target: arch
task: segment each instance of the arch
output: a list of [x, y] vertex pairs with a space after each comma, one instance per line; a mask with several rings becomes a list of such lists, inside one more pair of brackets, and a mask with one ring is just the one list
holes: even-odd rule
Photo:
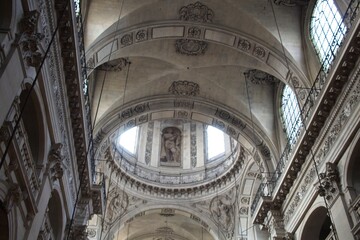
[[59, 240], [62, 239], [63, 227], [64, 229], [63, 222], [63, 208], [59, 194], [56, 190], [54, 190], [50, 199], [49, 198], [48, 207], [48, 215], [50, 223], [52, 229], [52, 233], [55, 240]]
[[[97, 40], [92, 45], [89, 49], [86, 54], [87, 63], [90, 68], [88, 75], [97, 67], [108, 61], [124, 57], [137, 56], [131, 53], [128, 48], [133, 50], [134, 46], [154, 41], [174, 39], [187, 39], [184, 30], [192, 26], [192, 24], [188, 22], [168, 20], [169, 21], [153, 22], [146, 25], [142, 24], [134, 26], [129, 29], [122, 29], [115, 32], [112, 32], [116, 23], [103, 32]], [[204, 35], [197, 40], [228, 47], [253, 59], [248, 62], [255, 62], [260, 66], [259, 70], [269, 73], [284, 82], [299, 81], [301, 86], [306, 87], [311, 87], [310, 83], [305, 75], [300, 69], [295, 61], [291, 58], [291, 54], [287, 53], [288, 58], [285, 59], [279, 44], [278, 49], [271, 45], [267, 44], [262, 40], [234, 30], [214, 25], [206, 25], [199, 25], [213, 33], [230, 36], [234, 41], [223, 41], [211, 39], [207, 39]], [[179, 34], [173, 35], [169, 33], [154, 37], [150, 34], [146, 39], [142, 39], [138, 41], [132, 39], [129, 44], [123, 43], [122, 39], [135, 36], [139, 32], [145, 31], [151, 33], [155, 29], [161, 31], [165, 31], [170, 28], [174, 28], [178, 32], [183, 32], [181, 36]], [[111, 59], [108, 58], [111, 50]], [[251, 69], [252, 65], [247, 66]], [[128, 54], [127, 56], [123, 54]]]
[[360, 167], [360, 151], [358, 150], [360, 147], [360, 132], [358, 132], [352, 145], [350, 145], [349, 150], [349, 156], [346, 162], [345, 169], [344, 180], [345, 186], [350, 188], [352, 190], [351, 193], [353, 199], [351, 200], [355, 200], [356, 197], [360, 195], [360, 175], [358, 174], [358, 170]]
[[321, 206], [314, 209], [309, 216], [306, 221], [303, 230], [301, 234], [301, 239], [314, 240], [325, 240], [330, 233], [331, 231], [331, 222], [330, 218], [327, 214], [327, 209], [323, 206]]
[[28, 137], [28, 141], [34, 163], [38, 166], [41, 166], [44, 161], [45, 157], [45, 150], [46, 146], [45, 142], [46, 136], [45, 124], [41, 102], [35, 90], [31, 90], [31, 85], [28, 83], [24, 83], [24, 89], [20, 95], [20, 109], [24, 108], [22, 116], [22, 122]]
[[219, 236], [217, 235], [218, 231], [217, 230], [218, 228], [215, 222], [211, 219], [207, 217], [202, 213], [200, 213], [193, 209], [189, 209], [185, 207], [179, 205], [171, 204], [167, 204], [165, 205], [161, 205], [161, 207], [155, 205], [149, 206], [140, 206], [132, 211], [127, 213], [122, 217], [115, 222], [111, 227], [103, 238], [103, 239], [107, 239], [126, 227], [128, 223], [134, 221], [134, 219], [139, 218], [147, 214], [152, 214], [156, 213], [160, 214], [162, 209], [170, 209], [174, 210], [174, 213], [181, 215], [187, 218], [195, 224], [201, 226], [216, 240], [223, 239], [227, 239], [222, 234]]
[[0, 201], [0, 220], [1, 218], [0, 225], [0, 232], [1, 234], [0, 239], [5, 239], [3, 240], [10, 239], [9, 228], [8, 214], [7, 213], [4, 205], [2, 201]]

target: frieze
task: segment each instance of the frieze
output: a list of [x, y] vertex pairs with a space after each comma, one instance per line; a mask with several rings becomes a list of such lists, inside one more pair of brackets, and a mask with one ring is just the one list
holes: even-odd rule
[[193, 82], [187, 81], [174, 81], [169, 88], [168, 92], [175, 95], [188, 96], [197, 96], [200, 92], [200, 88], [198, 84]]
[[213, 19], [214, 16], [214, 12], [209, 8], [205, 5], [197, 1], [196, 3], [190, 4], [186, 6], [184, 6], [179, 10], [180, 20], [187, 21], [198, 22], [211, 23]]
[[218, 108], [216, 111], [215, 116], [216, 116], [229, 123], [233, 125], [241, 130], [245, 128], [246, 126], [246, 124], [244, 123], [238, 118], [232, 115], [228, 112], [224, 110]]
[[300, 6], [304, 6], [308, 4], [309, 0], [273, 0], [273, 1], [276, 5], [280, 5], [290, 7]]
[[176, 100], [178, 101], [174, 101], [174, 107], [177, 108], [183, 108], [192, 109], [194, 105], [194, 102], [186, 101]]
[[147, 110], [149, 110], [149, 106], [148, 103], [145, 103], [137, 105], [134, 107], [128, 108], [122, 111], [120, 115], [123, 121], [124, 120], [130, 118], [138, 114], [140, 114], [146, 111]]
[[175, 43], [175, 46], [176, 52], [182, 54], [190, 56], [197, 56], [205, 54], [206, 51], [208, 47], [208, 43], [204, 41], [195, 40], [191, 39], [177, 39]]
[[264, 48], [257, 46], [254, 48], [253, 54], [254, 56], [260, 58], [260, 59], [264, 59], [266, 54], [266, 52]]

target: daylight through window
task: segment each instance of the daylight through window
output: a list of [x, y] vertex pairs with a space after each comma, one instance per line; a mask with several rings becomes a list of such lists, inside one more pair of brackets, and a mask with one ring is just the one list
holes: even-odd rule
[[291, 88], [289, 86], [285, 86], [283, 91], [281, 107], [282, 111], [282, 115], [284, 123], [285, 130], [288, 138], [291, 143], [295, 143], [296, 139], [296, 134], [299, 128], [301, 123], [300, 120], [300, 109], [295, 95]]
[[321, 62], [324, 66], [326, 70], [332, 62], [334, 58], [336, 52], [343, 38], [346, 31], [346, 27], [342, 22], [342, 18], [336, 6], [332, 0], [318, 0], [313, 11], [311, 22], [310, 32], [311, 38]]

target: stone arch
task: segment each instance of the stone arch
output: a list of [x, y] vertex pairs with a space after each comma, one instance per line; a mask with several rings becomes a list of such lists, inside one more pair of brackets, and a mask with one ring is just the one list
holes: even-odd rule
[[45, 160], [46, 142], [46, 127], [43, 107], [42, 102], [39, 96], [40, 96], [35, 89], [31, 89], [30, 83], [25, 83], [22, 91], [19, 97], [20, 103], [20, 109], [24, 108], [22, 116], [22, 123], [27, 134], [29, 145], [33, 159], [33, 160], [37, 167], [42, 165]]
[[48, 215], [50, 223], [52, 229], [52, 233], [55, 240], [58, 240], [63, 239], [64, 223], [63, 205], [62, 204], [61, 198], [57, 190], [53, 190], [51, 197], [49, 200], [48, 205]]
[[155, 205], [149, 206], [140, 206], [132, 211], [127, 213], [120, 219], [115, 222], [103, 238], [103, 239], [107, 239], [111, 236], [125, 227], [127, 223], [132, 222], [135, 218], [143, 216], [146, 214], [161, 213], [162, 209], [172, 209], [175, 213], [186, 217], [195, 224], [203, 226], [210, 235], [216, 240], [222, 240], [227, 239], [222, 234], [218, 237], [218, 228], [215, 222], [211, 219], [207, 217], [202, 213], [198, 212], [193, 209], [186, 208], [180, 205], [170, 204], [165, 204], [160, 207]]
[[345, 171], [343, 182], [344, 182], [345, 187], [349, 188], [353, 199], [351, 200], [355, 200], [356, 197], [360, 195], [360, 175], [358, 174], [358, 170], [360, 167], [360, 153], [358, 149], [360, 148], [360, 132], [358, 132], [352, 145], [350, 145], [349, 150], [349, 155], [344, 169]]
[[[123, 29], [113, 32], [114, 27], [117, 23], [110, 27], [94, 42], [89, 50], [86, 54], [88, 60], [87, 64], [89, 68], [88, 75], [97, 67], [106, 62], [113, 60], [117, 58], [133, 56], [127, 49], [133, 50], [134, 46], [143, 44], [149, 42], [154, 41], [174, 39], [186, 39], [185, 30], [193, 26], [190, 22], [167, 20], [169, 21], [153, 22], [146, 25], [143, 24], [134, 26], [129, 29]], [[300, 69], [291, 57], [284, 58], [281, 48], [276, 48], [265, 43], [261, 40], [243, 33], [214, 25], [199, 25], [205, 29], [211, 31], [211, 33], [218, 33], [222, 36], [227, 36], [225, 41], [210, 38], [208, 39], [203, 36], [197, 39], [202, 41], [223, 46], [228, 47], [249, 57], [259, 65], [259, 70], [261, 70], [275, 76], [285, 83], [289, 82], [295, 86], [295, 81], [303, 87], [310, 87], [311, 85], [304, 73]], [[137, 34], [144, 31], [153, 34], [148, 34], [146, 38], [139, 40], [133, 39]], [[164, 33], [170, 28], [178, 34], [168, 33]], [[152, 32], [155, 30], [163, 33], [158, 36]], [[110, 51], [112, 57], [109, 59]], [[288, 52], [286, 55], [291, 56]], [[126, 38], [126, 43], [123, 42]], [[122, 55], [129, 54], [126, 56]]]
[[[14, 198], [13, 194], [17, 194], [20, 189], [17, 185], [10, 186], [10, 184], [4, 180], [0, 180], [0, 201], [1, 221], [0, 221], [2, 226], [1, 227], [0, 233], [4, 233], [2, 232], [7, 226], [7, 230], [8, 238], [3, 238], [6, 239], [17, 239], [17, 227], [19, 223], [18, 222], [17, 216], [16, 205], [20, 199], [14, 199]], [[6, 218], [6, 222], [5, 224], [5, 220]]]
[[328, 212], [326, 208], [323, 206], [319, 206], [312, 210], [312, 211], [306, 220], [301, 235], [301, 239], [314, 240], [325, 240], [331, 231], [331, 220], [329, 216], [328, 217]]

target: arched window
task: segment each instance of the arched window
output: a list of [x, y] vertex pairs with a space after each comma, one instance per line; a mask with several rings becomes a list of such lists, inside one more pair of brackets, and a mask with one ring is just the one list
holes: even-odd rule
[[281, 113], [285, 131], [289, 140], [292, 145], [296, 142], [296, 134], [299, 129], [301, 125], [300, 113], [300, 109], [297, 100], [296, 96], [290, 87], [286, 85], [283, 90], [283, 92], [281, 102]]
[[315, 5], [312, 15], [310, 26], [310, 35], [316, 51], [319, 57], [321, 63], [324, 67], [326, 70], [332, 62], [334, 58], [336, 52], [343, 38], [346, 31], [346, 28], [342, 21], [342, 18], [333, 0], [318, 0]]

